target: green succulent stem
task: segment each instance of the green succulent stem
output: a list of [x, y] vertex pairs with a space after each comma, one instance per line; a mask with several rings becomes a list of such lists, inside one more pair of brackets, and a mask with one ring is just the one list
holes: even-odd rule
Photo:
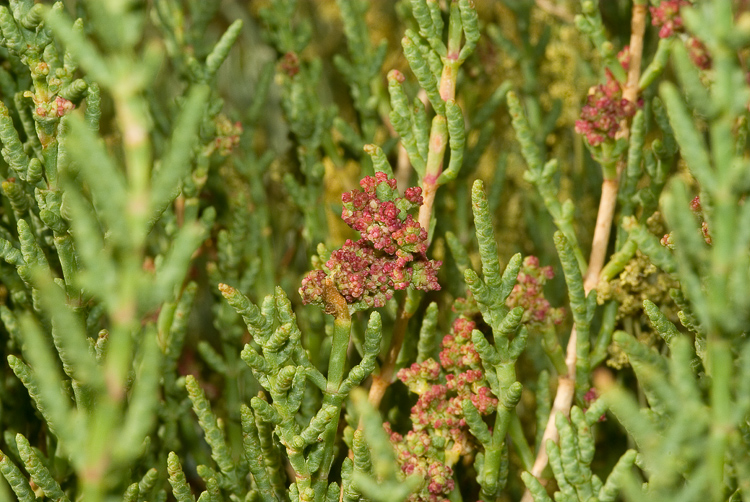
[[[520, 495], [520, 479], [528, 487], [522, 502], [750, 502], [750, 160], [747, 63], [750, 17], [736, 0], [675, 1], [507, 0], [501, 6], [475, 0], [412, 0], [397, 2], [276, 0], [248, 9], [243, 0], [63, 1], [10, 0], [0, 6], [0, 321], [6, 370], [0, 386], [0, 501], [168, 502], [391, 502], [473, 498], [496, 502]], [[419, 215], [405, 216], [419, 196], [412, 188], [395, 206], [362, 203], [352, 188], [372, 172], [422, 189]], [[351, 207], [363, 214], [357, 228], [374, 247], [351, 246], [346, 268], [329, 267], [330, 247], [354, 235], [332, 223]], [[375, 281], [397, 279], [407, 258], [412, 281], [431, 290], [389, 292]], [[346, 303], [362, 285], [380, 290], [376, 303]], [[388, 234], [402, 248], [396, 268], [382, 262]], [[288, 293], [309, 285], [324, 313]], [[321, 277], [353, 273], [339, 291]], [[629, 443], [607, 441], [619, 434], [604, 419], [620, 423]], [[394, 203], [397, 192], [380, 185], [375, 195]], [[316, 283], [298, 281], [310, 258]], [[375, 38], [403, 31], [400, 47]], [[628, 24], [630, 35], [613, 37], [611, 28]], [[396, 378], [399, 369], [415, 405]]]
[[[345, 299], [336, 289], [331, 280], [326, 283], [325, 301], [326, 311], [334, 316], [334, 324], [331, 351], [329, 359], [327, 383], [322, 407], [331, 406], [338, 410], [342, 407], [343, 397], [338, 393], [343, 380], [347, 362], [347, 351], [351, 334], [352, 320], [348, 305]], [[314, 483], [315, 501], [322, 501], [328, 488], [328, 478], [334, 456], [334, 444], [336, 440], [340, 413], [336, 412], [326, 425], [322, 435], [323, 445], [323, 458], [321, 463], [319, 479]]]
[[[433, 207], [436, 193], [441, 183], [448, 180], [440, 178], [443, 168], [443, 160], [448, 143], [448, 122], [452, 117], [446, 118], [446, 104], [455, 105], [456, 89], [459, 68], [467, 56], [472, 51], [478, 37], [478, 31], [476, 27], [476, 13], [473, 6], [464, 0], [460, 2], [451, 2], [450, 7], [447, 51], [441, 57], [442, 69], [439, 79], [439, 99], [441, 104], [433, 121], [429, 139], [428, 155], [425, 169], [421, 184], [424, 201], [420, 208], [418, 220], [421, 226], [429, 231], [431, 240], [433, 221]], [[463, 130], [460, 130], [460, 139], [455, 145], [463, 149]], [[467, 42], [462, 50], [461, 41], [465, 34]], [[461, 166], [453, 164], [450, 169], [457, 171]], [[456, 152], [456, 159], [462, 158], [462, 153]]]
[[349, 306], [344, 298], [337, 290], [332, 280], [328, 279], [325, 286], [324, 300], [326, 312], [334, 316], [334, 324], [331, 353], [329, 358], [328, 373], [326, 392], [330, 394], [336, 394], [343, 380], [347, 360], [346, 353], [348, 348], [351, 330], [352, 321]]
[[443, 160], [448, 141], [448, 136], [447, 121], [445, 117], [440, 115], [436, 115], [433, 120], [429, 140], [428, 155], [424, 175], [422, 179], [422, 191], [423, 203], [419, 211], [418, 221], [421, 227], [429, 231], [431, 227], [432, 217], [432, 211], [436, 194], [438, 187], [438, 180], [443, 168]]

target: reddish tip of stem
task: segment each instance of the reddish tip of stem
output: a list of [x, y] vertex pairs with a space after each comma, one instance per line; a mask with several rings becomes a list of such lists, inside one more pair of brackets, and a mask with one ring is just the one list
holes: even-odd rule
[[327, 277], [324, 287], [323, 297], [324, 309], [325, 313], [332, 315], [337, 319], [349, 319], [350, 317], [348, 306], [345, 298], [340, 293], [336, 287], [332, 278]]
[[400, 83], [404, 83], [405, 79], [404, 75], [399, 71], [395, 69], [392, 70], [388, 72], [388, 79], [391, 80], [395, 80]]

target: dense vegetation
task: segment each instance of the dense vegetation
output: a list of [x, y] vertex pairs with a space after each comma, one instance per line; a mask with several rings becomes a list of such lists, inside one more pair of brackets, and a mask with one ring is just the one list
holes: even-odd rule
[[71, 0], [57, 3], [13, 0], [0, 4], [0, 180], [0, 343], [6, 363], [0, 381], [0, 500], [107, 501], [383, 501], [750, 501], [750, 150], [748, 145], [750, 14], [745, 0], [477, 0], [325, 1]]

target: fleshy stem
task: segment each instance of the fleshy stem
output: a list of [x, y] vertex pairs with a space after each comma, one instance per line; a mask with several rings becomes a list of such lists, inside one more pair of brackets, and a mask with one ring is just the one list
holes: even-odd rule
[[[436, 192], [439, 186], [438, 180], [443, 168], [443, 160], [448, 142], [447, 119], [439, 114], [433, 120], [429, 143], [429, 148], [425, 171], [422, 181], [422, 189], [423, 203], [419, 211], [418, 221], [421, 226], [428, 231], [430, 241], [432, 237], [430, 230], [432, 213]], [[457, 1], [451, 2], [451, 6], [447, 52], [442, 59], [443, 65], [440, 81], [439, 91], [441, 99], [445, 102], [455, 99], [458, 70], [461, 64], [460, 54], [463, 29]]]
[[[429, 232], [435, 196], [439, 185], [437, 181], [442, 171], [444, 154], [448, 141], [447, 132], [447, 122], [446, 118], [440, 115], [436, 115], [433, 120], [429, 141], [428, 157], [426, 163], [425, 174], [422, 181], [422, 193], [424, 202], [420, 209], [418, 219], [420, 226], [428, 230], [429, 240], [432, 237]], [[443, 73], [445, 75], [445, 69], [449, 65], [445, 65]]]
[[[613, 174], [610, 169], [603, 169], [604, 177], [601, 196], [588, 267], [584, 282], [584, 291], [586, 295], [596, 286], [603, 267], [613, 219], [619, 186], [620, 175], [626, 163], [622, 159], [617, 162], [617, 167]], [[531, 472], [536, 478], [540, 477], [549, 460], [544, 446], [549, 438], [556, 442], [559, 438], [559, 433], [555, 424], [555, 418], [559, 411], [568, 416], [575, 394], [577, 349], [577, 330], [574, 324], [567, 347], [565, 362], [568, 374], [559, 376], [558, 389], [541, 442], [542, 447], [538, 453]], [[631, 21], [630, 61], [626, 84], [623, 91], [623, 98], [635, 103], [638, 97], [641, 62], [646, 21], [647, 5], [643, 0], [634, 2]], [[622, 126], [619, 137], [626, 139], [629, 137], [629, 125], [626, 121]], [[531, 502], [533, 498], [528, 488], [521, 502]]]
[[[342, 399], [339, 393], [339, 389], [343, 380], [345, 369], [352, 322], [348, 304], [345, 298], [338, 291], [331, 278], [327, 278], [324, 291], [325, 312], [334, 316], [334, 326], [331, 350], [329, 361], [327, 382], [325, 395], [323, 401], [323, 406], [332, 405], [340, 408], [342, 404]], [[320, 471], [321, 475], [314, 488], [316, 500], [324, 500], [323, 496], [328, 488], [328, 477], [334, 457], [334, 447], [340, 414], [336, 413], [323, 433], [324, 453]]]
[[336, 394], [342, 382], [347, 358], [346, 357], [349, 341], [351, 325], [351, 316], [348, 305], [345, 298], [341, 295], [334, 284], [333, 279], [327, 277], [324, 292], [325, 312], [334, 316], [334, 327], [331, 352], [329, 360], [327, 386], [326, 392], [330, 394]]

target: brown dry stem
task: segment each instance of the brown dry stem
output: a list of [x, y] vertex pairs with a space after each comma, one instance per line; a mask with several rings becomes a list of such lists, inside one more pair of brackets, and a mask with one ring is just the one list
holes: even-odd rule
[[385, 360], [378, 374], [373, 374], [371, 387], [369, 388], [368, 401], [373, 407], [377, 408], [380, 404], [387, 389], [392, 382], [392, 380], [397, 358], [402, 346], [408, 322], [412, 314], [405, 307], [405, 297], [400, 303], [390, 347]]

